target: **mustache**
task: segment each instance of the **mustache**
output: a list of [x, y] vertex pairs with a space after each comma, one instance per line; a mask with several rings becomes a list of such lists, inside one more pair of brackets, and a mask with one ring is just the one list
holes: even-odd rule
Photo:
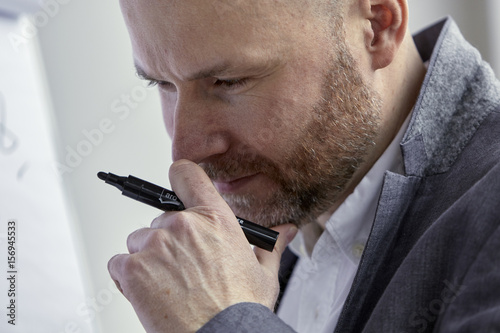
[[271, 160], [255, 152], [251, 152], [247, 150], [230, 153], [213, 157], [209, 160], [199, 163], [199, 164], [211, 180], [229, 179], [260, 173], [265, 173], [270, 175], [273, 177], [279, 176], [278, 166]]

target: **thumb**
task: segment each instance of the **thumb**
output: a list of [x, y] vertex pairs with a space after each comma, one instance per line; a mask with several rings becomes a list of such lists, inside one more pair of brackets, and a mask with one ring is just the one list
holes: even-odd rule
[[287, 246], [291, 242], [298, 232], [298, 228], [292, 224], [285, 224], [272, 228], [272, 229], [280, 233], [279, 235], [273, 251], [271, 252], [255, 247], [254, 251], [257, 258], [260, 264], [271, 272], [275, 272], [277, 275], [280, 265], [281, 257]]

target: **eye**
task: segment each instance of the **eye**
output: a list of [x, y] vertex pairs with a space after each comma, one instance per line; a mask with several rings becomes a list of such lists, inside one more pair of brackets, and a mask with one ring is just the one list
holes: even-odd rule
[[228, 79], [224, 80], [220, 79], [216, 79], [214, 83], [215, 86], [227, 88], [232, 89], [243, 86], [248, 82], [248, 79], [244, 78], [240, 79]]
[[162, 81], [151, 79], [150, 80], [149, 78], [147, 87], [149, 88], [153, 87], [158, 86], [161, 88], [164, 88], [168, 90], [174, 89], [176, 87], [170, 82], [166, 81]]
[[158, 81], [152, 80], [147, 80], [147, 87], [149, 88], [156, 87], [158, 85]]

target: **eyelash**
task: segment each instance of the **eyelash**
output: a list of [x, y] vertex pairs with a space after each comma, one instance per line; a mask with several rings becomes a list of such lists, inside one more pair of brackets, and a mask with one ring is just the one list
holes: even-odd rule
[[238, 87], [243, 86], [248, 82], [248, 79], [244, 78], [240, 79], [230, 79], [224, 80], [216, 79], [216, 81], [214, 83], [215, 86], [228, 88], [229, 89], [234, 89]]
[[[223, 87], [227, 89], [235, 89], [239, 87], [243, 86], [248, 82], [248, 78], [244, 78], [240, 79], [229, 79], [225, 80], [217, 79], [214, 82], [214, 86], [219, 87]], [[164, 81], [151, 80], [147, 80], [148, 82], [147, 87], [150, 88], [158, 86], [167, 86], [167, 87], [172, 85], [172, 83]]]
[[150, 88], [155, 87], [159, 85], [160, 86], [167, 86], [171, 85], [171, 83], [163, 81], [151, 80], [147, 80], [148, 82], [147, 87]]

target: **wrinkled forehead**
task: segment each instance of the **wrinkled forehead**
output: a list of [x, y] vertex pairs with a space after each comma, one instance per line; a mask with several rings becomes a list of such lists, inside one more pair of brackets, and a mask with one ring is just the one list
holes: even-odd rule
[[[299, 17], [304, 17], [291, 4], [290, 0], [132, 0], [120, 0], [123, 15], [131, 37], [135, 60], [154, 72], [164, 72], [165, 65], [170, 61], [182, 72], [182, 64], [191, 65], [207, 60], [209, 56], [216, 57], [220, 52], [229, 56], [236, 51], [266, 49], [271, 52], [276, 49], [286, 47], [287, 43], [294, 43], [294, 31], [300, 32]], [[161, 62], [158, 55], [162, 55]]]

